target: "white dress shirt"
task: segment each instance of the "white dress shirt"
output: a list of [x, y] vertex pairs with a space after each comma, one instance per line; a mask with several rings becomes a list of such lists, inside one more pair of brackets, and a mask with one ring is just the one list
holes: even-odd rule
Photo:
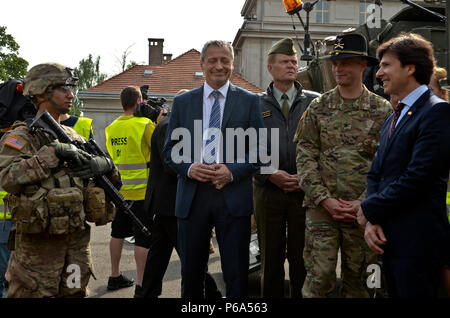
[[[208, 133], [210, 116], [214, 102], [214, 97], [211, 93], [215, 90], [205, 82], [203, 89], [203, 107], [202, 105], [203, 113], [202, 117], [203, 131], [203, 137], [201, 153], [202, 163], [203, 161], [203, 149], [205, 149], [206, 143], [208, 139]], [[230, 83], [228, 80], [218, 91], [221, 93], [219, 97], [220, 111], [220, 126], [221, 128], [223, 116], [226, 98]], [[216, 162], [218, 162], [217, 158], [219, 158], [220, 153], [220, 149], [216, 149]], [[187, 172], [188, 177], [190, 177], [190, 171], [193, 164], [192, 163]], [[218, 141], [220, 144], [220, 139]]]
[[[202, 154], [202, 159], [204, 158], [204, 154], [203, 150], [205, 150], [206, 142], [209, 138], [208, 132], [209, 128], [209, 122], [213, 104], [214, 104], [214, 97], [211, 93], [215, 90], [212, 88], [205, 82], [204, 84], [203, 97], [203, 131]], [[217, 90], [221, 93], [219, 97], [220, 111], [220, 127], [221, 127], [223, 116], [226, 98], [230, 82], [228, 80], [222, 87]], [[215, 162], [218, 163], [218, 159], [220, 154], [220, 149], [216, 149], [216, 158]], [[218, 140], [218, 144], [221, 142]]]

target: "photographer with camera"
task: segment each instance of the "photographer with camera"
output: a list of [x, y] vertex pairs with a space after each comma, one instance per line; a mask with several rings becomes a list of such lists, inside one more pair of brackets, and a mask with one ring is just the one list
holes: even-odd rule
[[143, 99], [141, 103], [138, 104], [136, 109], [134, 115], [138, 117], [144, 117], [149, 118], [152, 122], [157, 123], [164, 117], [168, 115], [167, 109], [165, 108], [166, 104], [165, 105], [166, 100], [164, 98], [148, 97], [148, 91], [149, 85], [144, 85], [140, 87], [140, 91]]
[[[132, 204], [131, 209], [144, 225], [148, 228], [151, 222], [150, 216], [143, 207], [149, 173], [149, 166], [151, 151], [151, 139], [155, 126], [154, 122], [150, 119], [137, 113], [138, 106], [145, 110], [149, 110], [144, 105], [139, 87], [129, 86], [122, 90], [120, 97], [124, 111], [122, 115], [105, 128], [106, 146], [109, 154], [121, 174], [123, 185], [120, 191], [124, 198]], [[149, 240], [132, 222], [131, 218], [119, 209], [112, 224], [110, 246], [111, 268], [111, 276], [109, 277], [107, 290], [115, 290], [132, 286], [135, 281], [126, 277], [120, 273], [119, 268], [124, 238], [134, 236], [135, 240], [134, 251], [137, 273], [137, 281], [135, 289], [135, 297], [139, 296], [141, 290], [143, 276], [149, 245]]]

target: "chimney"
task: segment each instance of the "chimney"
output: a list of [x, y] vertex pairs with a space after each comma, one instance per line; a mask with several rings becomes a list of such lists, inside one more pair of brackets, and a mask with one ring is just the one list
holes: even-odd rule
[[162, 65], [163, 61], [163, 45], [164, 39], [152, 38], [148, 38], [149, 44], [149, 65]]
[[170, 61], [172, 58], [172, 54], [163, 54], [163, 61], [166, 62]]

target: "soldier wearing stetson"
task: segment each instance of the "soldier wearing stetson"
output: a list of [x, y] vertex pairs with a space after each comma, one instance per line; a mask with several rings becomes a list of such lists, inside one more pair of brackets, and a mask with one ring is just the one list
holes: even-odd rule
[[333, 295], [335, 288], [338, 251], [341, 250], [341, 276], [343, 280], [341, 297], [369, 297], [366, 287], [367, 265], [377, 261], [376, 257], [367, 247], [363, 236], [365, 231], [356, 223], [356, 213], [364, 197], [367, 183], [366, 177], [376, 150], [380, 130], [385, 119], [392, 111], [389, 102], [368, 90], [362, 83], [363, 73], [368, 64], [378, 63], [375, 58], [368, 56], [366, 40], [361, 34], [337, 35], [333, 50], [324, 58], [332, 61], [332, 71], [338, 86], [314, 100], [300, 120], [295, 137], [297, 144], [297, 169], [300, 186], [306, 191], [303, 205], [306, 209], [306, 223], [304, 256], [307, 275], [302, 292], [304, 297], [329, 297]]
[[279, 167], [270, 175], [254, 174], [254, 197], [255, 217], [257, 225], [261, 256], [262, 273], [261, 280], [261, 297], [284, 297], [284, 265], [286, 256], [289, 262], [290, 292], [290, 297], [301, 297], [301, 291], [306, 274], [302, 255], [304, 243], [305, 209], [301, 207], [304, 194], [298, 183], [295, 161], [295, 145], [293, 139], [298, 122], [312, 100], [317, 97], [318, 93], [305, 90], [296, 80], [297, 74], [297, 55], [292, 39], [287, 38], [281, 40], [274, 44], [268, 53], [268, 61], [267, 68], [273, 79], [266, 92], [260, 97], [263, 118], [268, 131], [268, 144], [271, 144], [270, 128], [277, 128], [279, 133], [277, 144], [278, 144]]

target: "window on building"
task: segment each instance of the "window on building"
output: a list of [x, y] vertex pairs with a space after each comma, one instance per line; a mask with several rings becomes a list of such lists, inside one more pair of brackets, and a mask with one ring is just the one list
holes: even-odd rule
[[374, 2], [370, 0], [360, 0], [360, 19], [359, 23], [362, 24], [366, 23], [367, 21], [368, 15], [369, 17], [372, 13], [373, 12], [368, 12], [367, 7]]
[[316, 23], [328, 23], [329, 21], [329, 5], [327, 1], [321, 0], [316, 4], [314, 11], [316, 12]]

